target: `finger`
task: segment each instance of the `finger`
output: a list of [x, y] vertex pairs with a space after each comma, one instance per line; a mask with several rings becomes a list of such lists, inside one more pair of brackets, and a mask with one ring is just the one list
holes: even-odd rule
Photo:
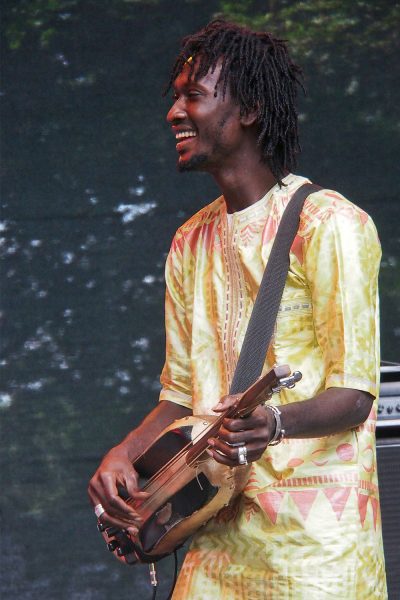
[[141, 525], [143, 521], [141, 514], [137, 511], [128, 506], [129, 511], [120, 509], [117, 504], [118, 502], [118, 498], [113, 498], [108, 502], [107, 506], [103, 504], [103, 507], [105, 511], [104, 518], [108, 518], [115, 519], [119, 521], [124, 523], [126, 527], [131, 525], [136, 527]]
[[128, 527], [127, 530], [131, 537], [135, 538], [137, 535], [139, 531], [136, 527]]
[[128, 494], [133, 498], [139, 499], [141, 490], [140, 492], [138, 485], [138, 474], [133, 468], [131, 474], [125, 474], [124, 479], [124, 487]]
[[140, 516], [133, 506], [126, 501], [119, 495], [117, 486], [113, 474], [103, 474], [101, 479], [103, 487], [102, 499], [100, 501], [107, 512], [111, 516], [125, 520], [134, 523], [137, 521], [140, 522]]
[[232, 445], [242, 445], [248, 441], [249, 435], [248, 431], [240, 431], [236, 432], [230, 431], [222, 427], [221, 427], [216, 438], [209, 438], [212, 439], [216, 439], [221, 440], [225, 443]]
[[138, 511], [138, 507], [134, 507], [123, 500], [117, 495], [113, 495], [113, 496], [109, 498], [106, 506], [104, 507], [109, 515], [116, 518], [122, 519], [127, 522], [134, 524], [141, 523], [143, 519]]
[[[210, 446], [210, 449], [215, 451], [221, 454], [236, 466], [237, 466], [238, 462], [238, 447], [226, 443], [219, 439], [211, 438], [208, 442]], [[249, 453], [248, 447], [247, 452]]]
[[133, 524], [122, 519], [116, 518], [110, 515], [105, 511], [98, 519], [98, 521], [107, 528], [112, 527], [119, 529], [125, 529], [129, 531], [132, 535], [136, 535], [140, 528], [140, 524]]
[[226, 410], [237, 403], [241, 396], [241, 394], [238, 394], [234, 395], [227, 395], [222, 397], [215, 407], [212, 408], [213, 411], [218, 412], [222, 412]]
[[235, 432], [242, 431], [246, 431], [260, 428], [260, 421], [256, 418], [251, 416], [246, 418], [235, 419], [225, 418], [222, 425], [221, 430], [224, 428], [229, 431]]
[[211, 448], [207, 449], [207, 453], [216, 461], [221, 464], [231, 467], [235, 467], [239, 466], [237, 460], [233, 460]]
[[148, 492], [141, 490], [137, 490], [133, 492], [131, 496], [133, 499], [142, 501], [150, 497], [151, 494]]
[[[140, 514], [137, 509], [138, 508], [126, 492], [122, 493], [126, 488], [123, 484], [116, 482], [115, 477], [113, 473], [106, 473], [101, 475], [92, 487], [91, 499], [96, 503], [100, 503], [109, 516], [123, 521], [127, 523], [136, 525], [141, 522]], [[143, 501], [146, 496], [135, 490], [135, 500]]]
[[137, 521], [130, 518], [127, 519], [126, 517], [118, 518], [110, 514], [103, 505], [99, 497], [92, 493], [91, 496], [91, 501], [95, 502], [94, 507], [104, 511], [96, 518], [100, 523], [107, 527], [116, 527], [119, 529], [125, 529], [131, 528], [133, 532], [133, 530], [138, 531], [141, 523]]
[[89, 496], [89, 500], [93, 508], [94, 509], [96, 505], [101, 504], [102, 501], [100, 496], [97, 491], [97, 486], [95, 486], [93, 481], [90, 481], [89, 484], [87, 491]]

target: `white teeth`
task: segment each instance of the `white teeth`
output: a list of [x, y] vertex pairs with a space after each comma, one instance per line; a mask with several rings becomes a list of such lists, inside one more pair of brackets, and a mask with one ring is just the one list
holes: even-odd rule
[[181, 139], [185, 138], [194, 137], [196, 136], [196, 133], [192, 131], [185, 131], [181, 132], [178, 132], [176, 135], [176, 139]]

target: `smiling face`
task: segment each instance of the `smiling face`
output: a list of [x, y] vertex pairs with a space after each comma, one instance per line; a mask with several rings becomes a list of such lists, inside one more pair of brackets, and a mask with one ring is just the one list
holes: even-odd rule
[[219, 77], [221, 68], [219, 64], [213, 73], [209, 72], [205, 77], [197, 81], [190, 77], [190, 70], [189, 65], [185, 65], [173, 84], [174, 94], [174, 103], [167, 115], [167, 120], [172, 126], [172, 130], [176, 139], [176, 149], [179, 155], [178, 166], [180, 171], [193, 170], [202, 170], [212, 172], [231, 163], [240, 146], [241, 132], [239, 105], [232, 99], [227, 89], [224, 99], [221, 90], [215, 97], [215, 87]]

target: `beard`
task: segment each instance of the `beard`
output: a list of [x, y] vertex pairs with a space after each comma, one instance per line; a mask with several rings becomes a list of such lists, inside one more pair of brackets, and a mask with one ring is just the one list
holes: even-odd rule
[[194, 156], [187, 161], [183, 162], [182, 163], [178, 161], [177, 166], [179, 172], [186, 172], [190, 171], [203, 170], [204, 165], [208, 162], [208, 156], [205, 154], [200, 154]]

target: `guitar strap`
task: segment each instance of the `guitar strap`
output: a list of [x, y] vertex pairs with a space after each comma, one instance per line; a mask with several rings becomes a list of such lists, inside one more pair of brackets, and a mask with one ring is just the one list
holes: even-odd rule
[[286, 280], [290, 262], [289, 253], [299, 226], [300, 214], [307, 196], [323, 188], [315, 184], [305, 183], [293, 195], [286, 208], [281, 219], [278, 229], [257, 295], [247, 329], [229, 393], [233, 394], [242, 393], [260, 377], [269, 345], [271, 340]]

